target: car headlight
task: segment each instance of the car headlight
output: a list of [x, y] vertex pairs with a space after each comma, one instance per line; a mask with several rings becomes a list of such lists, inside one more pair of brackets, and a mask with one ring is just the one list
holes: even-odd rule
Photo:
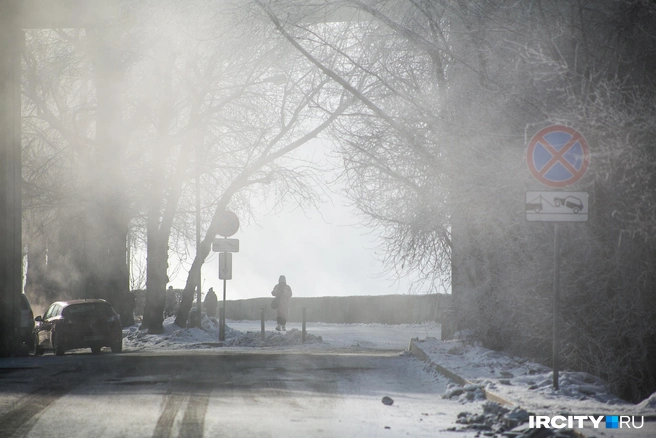
[[112, 315], [107, 321], [109, 323], [120, 322], [120, 315], [116, 314]]

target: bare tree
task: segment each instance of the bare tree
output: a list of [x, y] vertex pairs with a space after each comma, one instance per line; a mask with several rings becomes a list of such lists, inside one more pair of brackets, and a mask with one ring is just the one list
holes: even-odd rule
[[[198, 271], [208, 254], [217, 231], [220, 214], [227, 209], [233, 199], [258, 185], [274, 185], [273, 193], [281, 197], [294, 197], [299, 201], [311, 199], [313, 188], [309, 186], [297, 167], [288, 164], [283, 166], [280, 163], [295, 150], [320, 134], [336, 120], [352, 103], [349, 99], [341, 98], [333, 109], [329, 106], [334, 99], [331, 94], [327, 102], [323, 102], [322, 94], [326, 81], [314, 74], [296, 79], [291, 79], [292, 83], [279, 101], [278, 118], [273, 120], [273, 124], [260, 126], [257, 142], [246, 146], [241, 154], [235, 153], [230, 156], [238, 161], [229, 170], [228, 185], [224, 187], [212, 214], [212, 218], [201, 244], [199, 254], [195, 257], [189, 272], [180, 307], [176, 317], [176, 324], [184, 327], [186, 323], [198, 277]], [[256, 111], [262, 111], [261, 106]]]
[[[640, 380], [653, 388], [653, 375], [646, 371], [654, 363], [636, 353], [655, 349], [649, 341], [650, 326], [638, 323], [656, 312], [651, 301], [644, 298], [652, 273], [651, 260], [643, 270], [630, 270], [631, 263], [618, 265], [618, 241], [643, 255], [637, 236], [648, 238], [651, 220], [651, 155], [645, 139], [652, 137], [650, 125], [653, 58], [637, 55], [654, 51], [653, 39], [643, 29], [652, 28], [653, 5], [643, 2], [568, 2], [550, 1], [527, 4], [491, 1], [423, 2], [358, 1], [324, 2], [321, 7], [326, 14], [347, 7], [361, 12], [345, 22], [309, 25], [308, 17], [275, 4], [259, 2], [272, 21], [296, 49], [359, 100], [357, 117], [345, 118], [331, 130], [341, 144], [352, 199], [371, 222], [384, 228], [390, 262], [395, 266], [412, 266], [428, 281], [443, 282], [450, 260], [461, 328], [468, 328], [489, 346], [517, 351], [545, 360], [544, 347], [549, 344], [551, 248], [550, 228], [537, 224], [525, 224], [522, 200], [525, 191], [535, 186], [522, 161], [527, 136], [548, 123], [558, 122], [579, 127], [596, 146], [605, 127], [627, 126], [610, 136], [607, 149], [595, 149], [595, 168], [577, 188], [592, 191], [596, 202], [612, 201], [612, 215], [590, 221], [585, 231], [574, 225], [566, 228], [568, 254], [566, 300], [583, 303], [601, 287], [610, 295], [599, 302], [610, 305], [617, 296], [635, 297], [636, 306], [618, 306], [617, 321], [635, 321], [629, 333], [637, 339], [623, 350], [618, 337], [594, 324], [602, 313], [581, 311], [566, 328], [568, 360], [572, 366], [602, 364], [593, 371], [608, 377], [619, 372], [619, 362], [585, 348], [586, 343], [599, 345], [612, 338], [619, 357], [631, 357], [631, 372], [643, 376]], [[629, 398], [638, 398], [637, 379], [616, 379], [614, 388]], [[581, 341], [574, 340], [585, 327], [590, 336]], [[612, 98], [604, 98], [603, 89], [613, 88]], [[612, 189], [604, 180], [616, 183]]]
[[45, 160], [47, 167], [41, 166], [28, 175], [35, 189], [32, 210], [41, 209], [43, 218], [51, 218], [47, 236], [47, 287], [52, 290], [51, 297], [102, 297], [108, 299], [127, 322], [131, 311], [126, 306], [128, 291], [128, 276], [126, 259], [128, 222], [130, 218], [129, 203], [126, 199], [125, 151], [131, 125], [137, 120], [122, 112], [124, 96], [122, 82], [129, 66], [134, 64], [134, 53], [129, 46], [132, 35], [128, 32], [119, 38], [115, 31], [86, 30], [33, 31], [29, 35], [25, 62], [23, 91], [27, 100], [28, 139], [28, 151], [34, 151], [34, 157], [28, 154], [27, 167]]

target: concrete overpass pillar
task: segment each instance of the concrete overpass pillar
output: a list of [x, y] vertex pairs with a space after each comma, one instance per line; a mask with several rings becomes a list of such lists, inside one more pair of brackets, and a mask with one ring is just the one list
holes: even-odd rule
[[20, 53], [24, 43], [23, 33], [16, 20], [17, 16], [14, 2], [0, 1], [0, 357], [6, 357], [12, 354], [19, 345], [18, 329], [20, 324], [20, 305], [19, 301], [22, 285], [21, 216], [21, 130]]

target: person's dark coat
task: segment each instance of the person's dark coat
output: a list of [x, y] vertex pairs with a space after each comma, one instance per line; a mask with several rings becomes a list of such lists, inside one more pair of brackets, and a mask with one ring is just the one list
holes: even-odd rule
[[216, 317], [218, 299], [216, 294], [213, 290], [211, 287], [205, 297], [204, 306], [206, 313], [208, 317]]
[[292, 291], [290, 286], [286, 284], [286, 280], [284, 276], [281, 276], [278, 284], [276, 285], [271, 293], [275, 297], [279, 297], [279, 304], [277, 308], [277, 317], [282, 318], [286, 321], [289, 315], [290, 303], [292, 295]]

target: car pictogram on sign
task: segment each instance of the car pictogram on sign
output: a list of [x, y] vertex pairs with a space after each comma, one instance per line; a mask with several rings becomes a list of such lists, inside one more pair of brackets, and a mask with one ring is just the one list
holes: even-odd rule
[[554, 197], [554, 203], [555, 207], [565, 206], [571, 209], [576, 214], [583, 210], [583, 205], [582, 201], [578, 198], [573, 196], [568, 196], [564, 198]]

